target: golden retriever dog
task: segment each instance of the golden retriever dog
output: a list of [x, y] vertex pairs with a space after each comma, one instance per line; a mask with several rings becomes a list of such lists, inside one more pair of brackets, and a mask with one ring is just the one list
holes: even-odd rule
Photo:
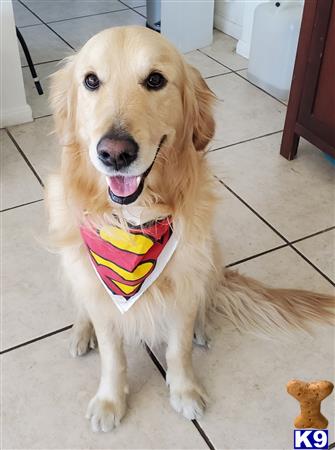
[[216, 182], [209, 168], [204, 150], [213, 136], [215, 128], [212, 109], [215, 98], [196, 69], [187, 64], [175, 48], [159, 34], [141, 27], [120, 27], [106, 30], [91, 38], [77, 54], [66, 59], [64, 67], [52, 76], [51, 99], [56, 129], [63, 149], [60, 173], [50, 177], [47, 193], [51, 236], [61, 255], [62, 265], [78, 307], [78, 316], [74, 325], [70, 350], [73, 356], [82, 355], [93, 346], [96, 335], [101, 359], [101, 379], [97, 392], [89, 404], [87, 414], [94, 431], [109, 431], [119, 424], [126, 412], [127, 382], [127, 366], [123, 346], [124, 339], [151, 343], [166, 342], [167, 379], [172, 407], [188, 419], [197, 419], [202, 415], [207, 396], [196, 377], [192, 365], [192, 340], [202, 341], [208, 316], [225, 315], [239, 328], [270, 332], [275, 329], [285, 330], [291, 326], [303, 327], [306, 319], [328, 320], [331, 316], [332, 298], [301, 291], [271, 289], [233, 271], [225, 270], [213, 231], [214, 212], [216, 205]]

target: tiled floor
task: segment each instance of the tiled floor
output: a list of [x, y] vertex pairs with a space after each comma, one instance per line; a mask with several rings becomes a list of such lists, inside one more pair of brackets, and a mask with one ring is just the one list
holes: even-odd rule
[[[99, 435], [92, 433], [84, 416], [86, 405], [98, 384], [99, 358], [95, 351], [81, 359], [72, 359], [68, 353], [69, 328], [75, 314], [59, 272], [57, 256], [45, 251], [45, 224], [42, 186], [48, 174], [58, 165], [59, 149], [54, 136], [49, 134], [52, 129], [52, 120], [45, 96], [38, 96], [26, 66], [23, 70], [28, 99], [36, 118], [35, 122], [1, 130], [2, 172], [2, 211], [4, 279], [2, 314], [3, 428], [3, 449], [96, 449], [100, 448], [219, 449], [292, 449], [293, 420], [298, 412], [298, 404], [286, 394], [285, 385], [292, 378], [334, 380], [334, 330], [323, 326], [314, 327], [314, 338], [296, 334], [286, 341], [268, 341], [252, 336], [238, 334], [228, 323], [212, 333], [210, 350], [194, 349], [194, 365], [211, 399], [206, 415], [199, 423], [189, 423], [171, 410], [165, 382], [149, 354], [143, 349], [128, 348], [130, 387], [129, 411], [121, 426], [113, 433]], [[217, 131], [208, 158], [218, 179], [217, 188], [223, 201], [217, 212], [216, 228], [227, 264], [238, 267], [241, 271], [275, 286], [301, 287], [332, 293], [335, 279], [334, 262], [335, 216], [334, 167], [311, 145], [302, 140], [296, 161], [288, 162], [278, 154], [286, 106], [245, 80], [246, 60], [235, 54], [235, 40], [216, 31], [213, 45], [186, 55], [188, 61], [199, 68], [219, 100], [217, 107]], [[71, 53], [99, 29], [117, 24], [145, 24], [145, 2], [140, 0], [108, 1], [65, 1], [26, 0], [14, 2], [16, 20], [28, 42], [46, 93], [48, 89], [45, 78], [54, 71], [58, 60]], [[324, 402], [324, 411], [330, 422], [334, 421], [334, 395]], [[153, 350], [163, 368], [165, 363], [161, 347]]]

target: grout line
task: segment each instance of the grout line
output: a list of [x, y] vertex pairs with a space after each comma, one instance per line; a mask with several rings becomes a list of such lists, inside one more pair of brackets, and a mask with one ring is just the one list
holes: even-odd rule
[[267, 254], [283, 248], [286, 247], [291, 247], [290, 243], [291, 244], [297, 243], [310, 238], [324, 233], [332, 230], [335, 229], [335, 226], [333, 226], [317, 232], [311, 234], [295, 240], [285, 244], [280, 245], [270, 249], [239, 260], [232, 262], [224, 267], [229, 268], [253, 259]]
[[301, 257], [309, 264], [321, 275], [334, 287], [335, 287], [335, 282], [325, 274], [313, 263], [301, 252], [292, 244], [290, 244], [290, 247]]
[[[147, 22], [147, 16], [146, 16], [138, 11], [137, 12], [137, 8], [130, 8], [130, 9], [145, 19], [146, 19]], [[139, 6], [138, 8], [140, 8]]]
[[32, 201], [18, 205], [10, 207], [0, 210], [0, 213], [5, 212], [22, 207], [37, 203], [42, 201], [45, 199], [41, 198], [43, 199], [40, 199]]
[[246, 81], [263, 92], [268, 95], [272, 98], [277, 101], [281, 104], [287, 108], [287, 104], [285, 103], [281, 100], [276, 97], [272, 94], [266, 91], [262, 88], [257, 85], [249, 80], [249, 79], [244, 77], [239, 73], [237, 71], [233, 71], [237, 76]]
[[54, 114], [49, 113], [51, 114], [48, 114], [40, 116], [34, 117], [34, 120], [42, 119], [43, 118], [50, 117]]
[[242, 259], [237, 261], [235, 261], [225, 266], [227, 268], [237, 265], [250, 260], [264, 255], [283, 248], [285, 247], [292, 246], [289, 244], [294, 244], [319, 235], [335, 229], [335, 225], [322, 230], [300, 238], [290, 242], [270, 249], [262, 252]]
[[197, 49], [197, 51], [198, 51], [202, 54], [206, 56], [219, 64], [232, 72], [234, 72], [234, 70], [224, 64], [213, 57], [207, 54], [201, 49]]
[[[47, 24], [52, 24], [66, 21], [85, 18], [90, 17], [97, 16], [119, 12], [126, 11], [129, 9], [133, 9], [135, 10], [144, 6], [146, 6], [145, 5], [134, 8], [132, 8], [126, 5], [122, 2], [119, 2], [126, 7], [123, 7], [125, 8], [115, 10], [102, 12], [98, 13], [90, 14], [79, 16], [77, 16], [66, 18], [48, 21], [44, 23]], [[22, 29], [32, 27], [45, 24], [42, 22], [40, 23], [21, 26], [18, 28]], [[143, 15], [139, 13], [138, 11], [138, 14]]]
[[226, 72], [210, 76], [206, 77], [203, 77], [205, 80], [210, 79], [217, 77], [226, 75], [232, 73], [232, 71], [228, 71], [230, 72]]
[[214, 446], [197, 420], [192, 420], [192, 422], [195, 427], [199, 433], [206, 443], [209, 449], [211, 450], [215, 450], [215, 448]]
[[[148, 345], [145, 342], [145, 348], [149, 356], [156, 367], [166, 382], [166, 372], [164, 368], [160, 362], [154, 354]], [[194, 419], [191, 421], [199, 433], [206, 443], [209, 449], [211, 450], [215, 450], [214, 446], [200, 425], [197, 420]]]
[[[135, 10], [137, 9], [126, 4], [121, 0], [118, 1], [121, 3], [129, 9], [136, 13], [142, 17], [146, 19], [148, 18], [139, 12], [140, 11]], [[142, 6], [138, 6], [137, 8], [139, 8]], [[143, 5], [142, 7], [144, 6], [146, 5]]]
[[247, 257], [229, 264], [224, 267], [228, 268], [232, 267], [234, 266], [245, 262], [253, 259], [267, 254], [283, 248], [289, 246], [288, 242], [287, 244], [283, 244], [270, 249], [254, 255]]
[[42, 25], [42, 23], [37, 23], [33, 24], [20, 26], [17, 27], [21, 30], [22, 29], [33, 27], [34, 27]]
[[0, 351], [0, 354], [8, 353], [9, 352], [36, 342], [60, 333], [67, 330], [71, 329], [73, 325], [72, 324], [56, 330], [40, 336], [36, 338], [26, 341], [22, 343], [6, 349], [2, 351]]
[[223, 181], [216, 177], [221, 184], [226, 187], [226, 189], [230, 192], [236, 197], [249, 209], [264, 223], [276, 234], [283, 240], [284, 240], [289, 247], [293, 250], [301, 257], [312, 267], [324, 278], [333, 286], [335, 287], [335, 283], [325, 274], [313, 263], [304, 255], [283, 235], [272, 225], [244, 200], [227, 185]]
[[35, 176], [42, 187], [44, 188], [44, 184], [42, 180], [37, 172], [31, 163], [12, 135], [8, 129], [6, 127], [6, 131], [11, 140], [23, 158], [28, 166], [31, 170]]
[[[55, 62], [59, 62], [63, 60], [59, 59], [55, 59], [57, 60], [50, 60], [37, 63], [34, 63], [34, 66], [38, 66], [41, 65]], [[29, 68], [29, 66], [27, 65], [22, 65], [21, 68]]]
[[166, 372], [164, 368], [159, 361], [152, 351], [149, 346], [145, 343], [145, 348], [148, 354], [152, 360], [158, 370], [164, 379], [165, 381], [166, 379]]
[[21, 5], [23, 6], [38, 19], [51, 31], [56, 35], [66, 44], [73, 50], [76, 51], [76, 49], [70, 44], [61, 36], [54, 30], [43, 20], [34, 12], [24, 3], [23, 4], [22, 0], [18, 0]]
[[72, 20], [85, 18], [95, 16], [100, 16], [105, 14], [109, 14], [118, 12], [125, 11], [129, 8], [127, 7], [125, 8], [124, 8], [116, 10], [103, 12], [93, 14], [89, 14], [81, 16], [77, 16], [63, 19], [54, 20], [46, 22], [48, 24], [52, 24], [67, 21]]
[[220, 150], [235, 146], [241, 144], [259, 139], [277, 134], [282, 132], [284, 130], [279, 130], [277, 131], [271, 132], [266, 134], [257, 136], [255, 137], [240, 141], [230, 144], [220, 147], [212, 149], [207, 151], [207, 153], [211, 153]]
[[303, 237], [292, 241], [289, 243], [293, 244], [298, 243], [302, 241], [327, 232], [335, 229], [335, 226], [333, 226], [322, 230]]
[[280, 103], [287, 108], [287, 104], [285, 103], [281, 100], [271, 94], [263, 89], [252, 82], [247, 78], [243, 77], [239, 72], [246, 69], [246, 68], [235, 70], [228, 66], [227, 66], [213, 57], [207, 54], [199, 48], [198, 51], [224, 67], [232, 71], [230, 72], [234, 74], [235, 74], [242, 79], [260, 90], [271, 97], [272, 98]]

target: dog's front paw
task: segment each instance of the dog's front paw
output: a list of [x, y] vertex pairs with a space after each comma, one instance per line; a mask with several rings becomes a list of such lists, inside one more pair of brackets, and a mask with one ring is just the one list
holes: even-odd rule
[[90, 324], [86, 324], [88, 325], [76, 326], [76, 324], [73, 328], [70, 343], [70, 352], [71, 356], [75, 357], [82, 356], [87, 353], [91, 349], [95, 349], [97, 346], [97, 341], [93, 326]]
[[170, 387], [170, 402], [172, 406], [177, 412], [182, 414], [186, 419], [191, 420], [197, 420], [201, 418], [204, 412], [206, 405], [207, 396], [203, 389], [195, 384], [195, 385], [185, 389], [174, 389]]
[[99, 431], [107, 432], [112, 430], [119, 425], [121, 420], [125, 414], [126, 410], [126, 398], [119, 399], [115, 401], [111, 401], [106, 399], [101, 398], [97, 395], [90, 401], [87, 412], [86, 418], [90, 420], [92, 429], [95, 432], [101, 432]]

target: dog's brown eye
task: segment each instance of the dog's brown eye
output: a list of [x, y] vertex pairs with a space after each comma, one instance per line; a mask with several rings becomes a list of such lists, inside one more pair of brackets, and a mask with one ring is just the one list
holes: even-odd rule
[[98, 77], [93, 73], [89, 73], [91, 74], [86, 75], [84, 81], [85, 86], [90, 90], [96, 90], [100, 85], [100, 81]]
[[165, 86], [165, 85], [167, 81], [163, 76], [163, 75], [157, 72], [152, 72], [147, 78], [145, 81], [145, 86], [146, 84], [147, 89], [152, 90], [156, 90], [160, 89]]

